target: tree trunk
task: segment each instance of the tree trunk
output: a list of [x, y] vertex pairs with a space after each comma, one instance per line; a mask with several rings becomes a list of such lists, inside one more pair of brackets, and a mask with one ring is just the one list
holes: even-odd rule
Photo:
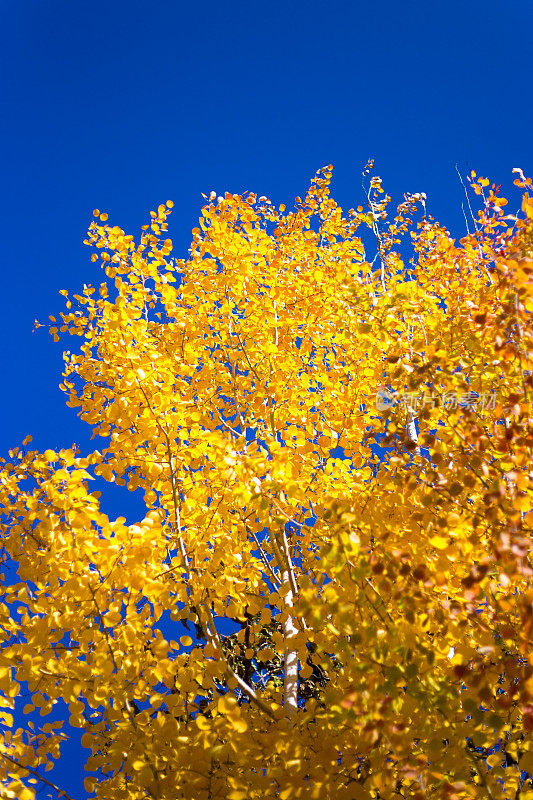
[[[284, 625], [285, 653], [284, 688], [284, 706], [288, 716], [292, 716], [295, 712], [297, 708], [298, 686], [298, 651], [291, 649], [291, 639], [295, 637], [297, 633], [297, 628], [289, 612]], [[293, 593], [290, 588], [285, 597], [285, 606], [292, 609], [293, 603]], [[290, 587], [289, 579], [289, 571], [287, 570], [282, 572], [282, 584]]]

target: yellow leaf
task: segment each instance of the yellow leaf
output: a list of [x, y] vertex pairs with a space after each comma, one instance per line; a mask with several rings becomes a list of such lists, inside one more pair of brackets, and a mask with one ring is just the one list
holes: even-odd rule
[[370, 800], [370, 793], [365, 787], [358, 783], [353, 783], [348, 787], [349, 791], [349, 797], [353, 800]]
[[225, 694], [219, 698], [217, 705], [218, 712], [222, 714], [226, 714], [232, 711], [236, 708], [237, 704], [237, 700], [234, 696], [229, 694]]
[[195, 722], [200, 731], [208, 731], [211, 727], [211, 723], [204, 715], [200, 714], [196, 717]]
[[248, 724], [245, 719], [239, 716], [231, 714], [227, 717], [233, 730], [240, 734], [245, 733], [248, 729]]
[[533, 748], [524, 753], [521, 757], [519, 761], [519, 767], [521, 771], [528, 772], [530, 775], [533, 774]]
[[526, 194], [524, 194], [522, 202], [522, 209], [529, 219], [533, 219], [533, 197], [530, 197]]
[[516, 497], [513, 502], [513, 507], [518, 510], [522, 511], [529, 510], [531, 507], [532, 502], [531, 498], [526, 495], [521, 495], [523, 496]]
[[450, 541], [447, 537], [439, 536], [437, 535], [430, 539], [431, 544], [438, 549], [443, 550], [450, 546]]

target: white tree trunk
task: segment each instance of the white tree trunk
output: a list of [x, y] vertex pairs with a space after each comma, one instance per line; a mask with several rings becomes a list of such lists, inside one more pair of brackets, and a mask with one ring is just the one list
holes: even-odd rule
[[407, 440], [413, 444], [417, 445], [414, 451], [414, 455], [421, 456], [420, 447], [418, 444], [418, 435], [416, 429], [416, 417], [415, 413], [409, 409], [407, 417], [406, 432]]
[[[288, 716], [292, 716], [295, 712], [297, 708], [298, 684], [298, 651], [291, 649], [291, 639], [295, 637], [298, 631], [289, 612], [284, 625], [285, 653], [284, 688], [284, 707]], [[290, 587], [285, 597], [285, 605], [288, 609], [293, 607], [293, 593]], [[282, 584], [290, 586], [289, 570], [282, 571]]]

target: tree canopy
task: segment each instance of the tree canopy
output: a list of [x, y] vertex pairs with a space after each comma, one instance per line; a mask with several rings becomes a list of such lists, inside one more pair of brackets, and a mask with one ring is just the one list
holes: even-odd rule
[[[0, 493], [4, 569], [0, 610], [1, 797], [31, 800], [43, 781], [59, 799], [62, 741], [77, 727], [88, 755], [86, 790], [101, 800], [253, 798], [366, 800], [384, 798], [533, 798], [532, 504], [533, 210], [530, 181], [517, 170], [523, 212], [512, 214], [496, 186], [472, 173], [470, 182], [479, 211], [470, 212], [470, 233], [458, 241], [426, 212], [426, 195], [407, 195], [396, 210], [368, 165], [365, 204], [344, 213], [330, 195], [331, 167], [317, 173], [305, 197], [288, 210], [254, 194], [207, 198], [186, 259], [174, 258], [166, 224], [173, 204], [159, 205], [137, 240], [96, 210], [86, 241], [105, 272], [103, 283], [66, 299], [66, 309], [49, 324], [52, 337], [77, 336], [81, 346], [64, 353], [63, 392], [104, 444], [95, 452], [29, 450], [30, 437], [1, 464]], [[91, 479], [142, 492], [147, 513], [135, 525], [107, 517]], [[65, 720], [43, 721], [53, 711]]]

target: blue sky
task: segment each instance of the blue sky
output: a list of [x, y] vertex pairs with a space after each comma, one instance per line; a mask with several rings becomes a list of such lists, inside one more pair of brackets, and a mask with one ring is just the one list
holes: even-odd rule
[[[101, 278], [82, 242], [94, 208], [110, 213], [110, 221], [136, 234], [152, 208], [169, 199], [176, 203], [169, 228], [178, 257], [185, 254], [203, 202], [201, 193], [252, 190], [284, 203], [304, 193], [315, 171], [328, 163], [334, 166], [333, 194], [346, 209], [362, 203], [361, 170], [370, 156], [395, 201], [406, 191], [427, 193], [429, 211], [460, 237], [465, 232], [456, 162], [464, 173], [470, 168], [511, 188], [513, 166], [533, 174], [530, 35], [533, 12], [530, 0], [449, 0], [445, 2], [353, 2], [187, 3], [172, 1], [3, 0], [1, 34], [3, 190], [0, 201], [3, 226], [1, 334], [4, 354], [0, 456], [31, 432], [37, 449], [58, 448], [77, 442], [89, 449], [88, 429], [65, 404], [59, 388], [62, 350], [77, 343], [54, 344], [44, 329], [32, 334], [33, 322], [64, 309], [58, 289], [76, 290]], [[116, 488], [106, 500], [108, 513], [135, 517], [135, 499]], [[68, 786], [77, 798], [85, 795], [73, 772]]]
[[404, 191], [426, 191], [431, 212], [460, 236], [465, 230], [460, 207], [462, 193], [454, 163], [511, 186], [513, 166], [532, 173], [530, 59], [524, 35], [533, 20], [531, 2], [423, 2], [244, 3], [115, 2], [100, 4], [83, 0], [4, 0], [1, 38], [4, 172], [1, 217], [4, 223], [1, 332], [4, 354], [0, 454], [31, 432], [38, 448], [69, 446], [74, 440], [87, 444], [87, 429], [65, 405], [59, 389], [62, 345], [53, 343], [44, 329], [32, 334], [33, 322], [63, 309], [58, 289], [78, 290], [83, 284], [99, 281], [100, 274], [82, 243], [94, 207], [109, 212], [111, 222], [136, 233], [152, 208], [171, 198], [176, 204], [170, 227], [177, 255], [185, 255], [203, 200], [200, 193], [252, 190], [283, 203], [303, 193], [317, 168], [334, 164], [334, 195], [347, 208], [362, 202], [361, 169], [371, 155], [388, 191], [399, 201]]

